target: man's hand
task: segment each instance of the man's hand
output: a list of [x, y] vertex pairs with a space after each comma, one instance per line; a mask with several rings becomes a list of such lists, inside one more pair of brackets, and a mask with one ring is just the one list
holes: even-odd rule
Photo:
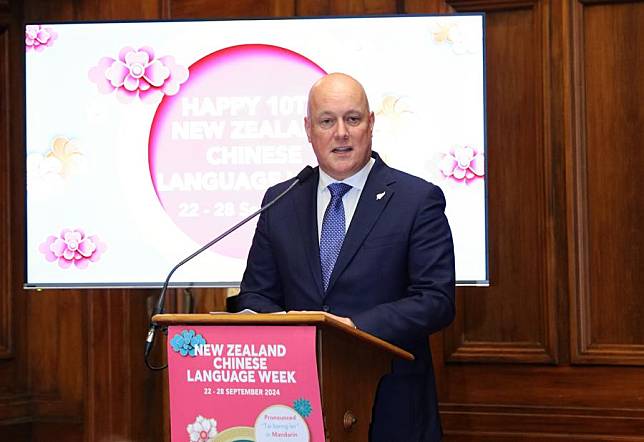
[[329, 313], [325, 313], [334, 319], [347, 325], [353, 328], [356, 328], [355, 324], [353, 322], [350, 318], [346, 317], [342, 317]]
[[315, 311], [290, 311], [287, 313], [324, 313], [329, 316], [338, 321], [353, 328], [357, 328], [351, 319], [347, 317], [341, 317], [327, 312]]

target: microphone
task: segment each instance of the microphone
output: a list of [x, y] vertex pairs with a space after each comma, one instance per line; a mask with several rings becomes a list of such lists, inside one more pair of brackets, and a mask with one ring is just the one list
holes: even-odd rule
[[155, 333], [158, 326], [152, 321], [152, 317], [158, 314], [162, 314], [164, 310], [165, 294], [171, 277], [177, 269], [207, 249], [239, 228], [258, 215], [265, 211], [278, 201], [295, 187], [299, 183], [303, 183], [313, 175], [313, 168], [308, 165], [301, 170], [287, 189], [286, 189], [277, 196], [244, 219], [184, 259], [174, 266], [168, 274], [162, 287], [157, 303], [156, 307], [150, 319], [150, 324], [146, 340], [144, 356], [145, 362], [148, 368], [155, 370], [162, 369], [166, 367], [154, 367], [149, 364], [148, 357], [151, 351], [154, 341]]

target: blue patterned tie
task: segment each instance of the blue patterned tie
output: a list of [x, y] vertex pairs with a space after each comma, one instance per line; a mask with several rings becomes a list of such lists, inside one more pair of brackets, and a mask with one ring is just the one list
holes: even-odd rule
[[333, 183], [327, 186], [331, 194], [331, 199], [326, 209], [323, 220], [320, 241], [320, 257], [323, 282], [325, 291], [327, 289], [332, 271], [338, 258], [345, 234], [345, 213], [342, 198], [353, 187], [344, 183]]

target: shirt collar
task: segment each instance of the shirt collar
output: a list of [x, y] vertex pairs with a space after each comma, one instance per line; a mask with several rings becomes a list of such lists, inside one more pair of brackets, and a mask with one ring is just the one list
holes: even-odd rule
[[363, 189], [369, 174], [375, 162], [375, 158], [371, 157], [365, 166], [355, 174], [341, 181], [339, 181], [331, 177], [320, 168], [319, 171], [319, 178], [318, 191], [321, 192], [325, 190], [329, 184], [337, 182], [346, 183], [359, 190]]

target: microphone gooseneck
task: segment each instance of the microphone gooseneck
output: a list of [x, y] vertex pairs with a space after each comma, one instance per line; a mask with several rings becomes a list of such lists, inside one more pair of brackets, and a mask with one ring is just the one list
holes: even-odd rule
[[153, 370], [161, 370], [167, 367], [165, 365], [160, 367], [152, 366], [149, 362], [149, 355], [153, 346], [156, 330], [158, 328], [157, 324], [153, 322], [152, 317], [158, 314], [162, 314], [164, 310], [165, 296], [170, 279], [175, 271], [183, 265], [248, 222], [249, 221], [269, 208], [294, 188], [298, 183], [302, 183], [312, 176], [313, 172], [313, 168], [308, 165], [301, 170], [290, 185], [282, 192], [266, 204], [212, 240], [178, 263], [171, 269], [166, 278], [163, 285], [155, 308], [150, 319], [150, 323], [147, 335], [144, 354], [144, 359], [147, 366]]

